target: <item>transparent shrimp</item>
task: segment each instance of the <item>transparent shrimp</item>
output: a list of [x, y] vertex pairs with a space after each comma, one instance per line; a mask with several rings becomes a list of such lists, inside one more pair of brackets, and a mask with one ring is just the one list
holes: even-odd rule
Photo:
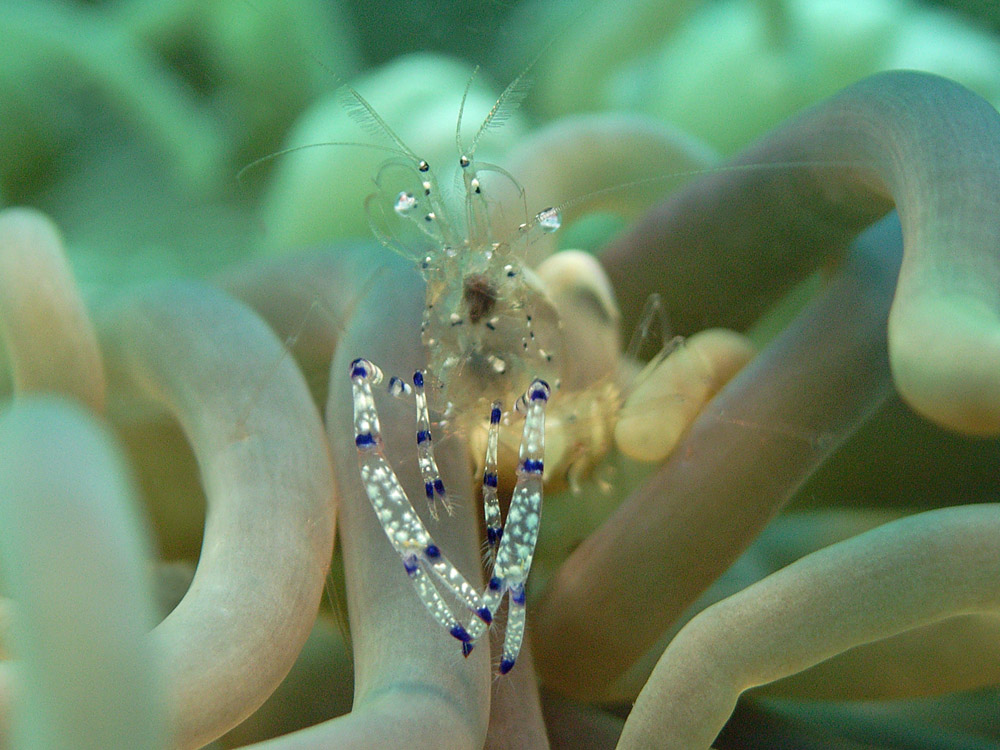
[[[439, 506], [450, 512], [450, 501], [434, 461], [431, 414], [436, 414], [469, 439], [482, 481], [488, 585], [479, 593], [435, 543], [383, 455], [373, 388], [382, 378], [376, 366], [361, 358], [351, 368], [355, 416], [355, 436], [362, 482], [380, 522], [429, 614], [459, 641], [466, 656], [491, 623], [506, 594], [510, 593], [500, 671], [503, 675], [515, 665], [525, 630], [525, 590], [539, 532], [543, 491], [567, 484], [573, 489], [618, 444], [625, 454], [649, 461], [661, 459], [703, 403], [753, 355], [742, 338], [720, 336], [687, 351], [688, 357], [667, 357], [683, 348], [663, 330], [663, 349], [643, 372], [621, 365], [634, 357], [637, 344], [624, 348], [618, 334], [618, 311], [609, 285], [594, 257], [581, 252], [556, 252], [532, 270], [526, 261], [539, 238], [560, 228], [563, 207], [549, 207], [529, 216], [523, 189], [506, 170], [475, 159], [479, 140], [517, 105], [524, 88], [520, 76], [502, 93], [468, 145], [461, 138], [464, 95], [456, 127], [457, 167], [453, 190], [447, 190], [431, 165], [408, 147], [357, 91], [345, 86], [350, 114], [372, 132], [382, 134], [394, 156], [383, 163], [373, 178], [377, 189], [365, 202], [372, 231], [385, 246], [413, 261], [426, 282], [426, 299], [420, 327], [428, 368], [415, 374], [412, 388], [394, 376], [387, 391], [415, 397], [417, 458], [431, 517], [437, 520]], [[677, 395], [686, 404], [676, 420], [649, 419], [650, 405], [661, 414], [663, 391], [690, 380], [700, 383], [693, 394]], [[518, 222], [508, 221], [492, 191], [513, 193], [524, 209]], [[521, 412], [526, 420], [520, 439], [500, 427]], [[644, 340], [658, 315], [655, 303], [648, 310], [636, 341]], [[501, 467], [516, 463], [515, 485], [503, 487]], [[646, 412], [647, 419], [620, 420], [626, 402], [637, 417]], [[510, 496], [510, 506], [504, 520], [499, 497]], [[646, 392], [636, 386], [648, 381]], [[503, 404], [515, 405], [505, 414]]]
[[[430, 410], [441, 413], [480, 447], [488, 559], [492, 567], [485, 590], [480, 595], [435, 544], [384, 456], [372, 388], [382, 379], [377, 367], [363, 358], [354, 361], [350, 372], [355, 412], [355, 436], [362, 482], [380, 522], [428, 612], [469, 652], [490, 623], [506, 594], [510, 593], [504, 645], [499, 669], [502, 675], [513, 667], [525, 632], [525, 584], [529, 574], [540, 522], [545, 461], [545, 408], [552, 394], [556, 422], [564, 436], [574, 423], [591, 423], [557, 408], [563, 398], [583, 413], [616, 408], [621, 402], [612, 378], [591, 377], [583, 389], [563, 376], [569, 357], [558, 310], [543, 281], [522, 260], [537, 237], [560, 228], [560, 209], [550, 207], [506, 229], [494, 217], [482, 176], [487, 172], [524, 197], [515, 179], [498, 166], [477, 163], [475, 152], [482, 136], [503, 120], [524, 94], [520, 76], [501, 94], [467, 147], [461, 138], [462, 102], [456, 129], [458, 189], [449, 195], [429, 164], [410, 149], [355, 90], [345, 87], [350, 113], [370, 130], [384, 135], [397, 155], [383, 163], [373, 178], [378, 190], [365, 202], [374, 234], [388, 247], [415, 261], [426, 283], [426, 301], [420, 330], [427, 355], [427, 370], [414, 373], [412, 393], [415, 398], [418, 461], [431, 516], [438, 519], [438, 505], [451, 510], [433, 455]], [[505, 521], [500, 513], [498, 450], [512, 440], [500, 438], [504, 402], [524, 414], [515, 483]], [[608, 449], [610, 433], [593, 445], [593, 437], [562, 439], [571, 446], [567, 455], [593, 455]], [[388, 391], [402, 396], [405, 384], [394, 376]]]

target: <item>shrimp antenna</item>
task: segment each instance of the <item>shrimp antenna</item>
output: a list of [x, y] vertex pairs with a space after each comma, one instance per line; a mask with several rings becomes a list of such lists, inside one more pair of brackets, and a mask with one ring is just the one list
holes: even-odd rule
[[236, 177], [237, 182], [241, 183], [246, 173], [260, 166], [265, 163], [285, 155], [307, 149], [322, 147], [357, 147], [373, 149], [395, 154], [399, 156], [410, 158], [410, 154], [385, 145], [359, 142], [337, 141], [330, 142], [320, 142], [300, 145], [283, 149], [266, 155], [252, 161], [238, 171]]
[[398, 151], [416, 163], [421, 161], [417, 156], [401, 139], [358, 91], [348, 84], [344, 84], [339, 90], [338, 94], [342, 97], [342, 104], [350, 117], [369, 133], [388, 139], [394, 143]]
[[553, 35], [516, 77], [511, 81], [498, 98], [482, 123], [470, 146], [467, 156], [471, 159], [474, 154], [480, 140], [485, 133], [500, 126], [508, 120], [513, 112], [521, 106], [531, 86], [531, 80], [528, 75], [542, 57], [554, 43], [559, 35]]
[[465, 106], [473, 83], [475, 78], [481, 66], [476, 65], [473, 69], [472, 73], [467, 81], [461, 100], [458, 113], [456, 128], [456, 143], [457, 149], [460, 155], [464, 155], [464, 149], [461, 138], [461, 130]]
[[536, 57], [504, 90], [491, 108], [472, 141], [467, 154], [471, 160], [481, 138], [486, 132], [500, 127], [509, 120], [513, 112], [517, 110], [525, 99], [532, 83], [527, 75], [539, 57]]
[[522, 232], [537, 225], [553, 213], [561, 214], [570, 209], [595, 198], [626, 191], [630, 189], [654, 185], [687, 178], [706, 176], [714, 174], [786, 169], [793, 167], [865, 167], [863, 163], [837, 160], [829, 161], [793, 161], [740, 164], [726, 164], [695, 169], [675, 171], [669, 173], [622, 183], [586, 193], [576, 196], [540, 212], [524, 226], [519, 228]]

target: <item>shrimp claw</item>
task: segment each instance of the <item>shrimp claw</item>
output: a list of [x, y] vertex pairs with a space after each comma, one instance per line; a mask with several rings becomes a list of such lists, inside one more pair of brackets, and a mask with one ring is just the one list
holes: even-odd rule
[[[399, 555], [421, 601], [434, 619], [462, 644], [463, 655], [471, 653], [474, 643], [492, 620], [492, 612], [487, 608], [478, 592], [442, 552], [419, 517], [385, 456], [372, 387], [381, 381], [382, 373], [375, 365], [365, 359], [356, 359], [350, 366], [354, 412], [354, 432], [362, 482], [377, 517], [390, 543]], [[463, 605], [473, 616], [468, 626], [460, 622], [439, 590], [439, 586]]]
[[512, 669], [520, 650], [525, 628], [525, 584], [531, 565], [538, 534], [543, 490], [542, 479], [544, 467], [544, 430], [545, 406], [551, 393], [547, 382], [535, 379], [524, 395], [526, 411], [518, 462], [517, 479], [510, 506], [497, 551], [493, 572], [482, 598], [491, 614], [495, 614], [505, 594], [510, 591], [506, 630], [499, 670], [504, 675]]

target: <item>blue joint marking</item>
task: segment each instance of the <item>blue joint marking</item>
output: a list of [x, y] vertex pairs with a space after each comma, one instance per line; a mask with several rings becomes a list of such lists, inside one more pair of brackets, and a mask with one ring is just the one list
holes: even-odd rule
[[373, 447], [376, 442], [374, 436], [370, 433], [361, 433], [356, 435], [355, 439], [356, 447], [363, 449]]
[[472, 638], [462, 625], [456, 624], [449, 631], [453, 637], [465, 643], [471, 642]]
[[523, 605], [525, 602], [525, 590], [523, 584], [512, 588], [510, 594], [512, 602], [519, 605]]
[[534, 459], [526, 459], [521, 466], [521, 470], [526, 473], [537, 474], [543, 473], [544, 465], [541, 459], [536, 460]]
[[547, 401], [549, 394], [549, 388], [548, 384], [540, 380], [539, 382], [539, 387], [533, 389], [530, 395], [530, 400], [535, 401], [539, 400], [543, 401]]
[[499, 666], [499, 673], [503, 675], [507, 674], [513, 667], [516, 661], [512, 659], [502, 659]]
[[495, 407], [491, 410], [490, 419], [491, 424], [499, 424], [502, 414], [500, 407]]
[[483, 478], [483, 484], [488, 487], [495, 488], [498, 486], [498, 475], [494, 472], [485, 472]]
[[434, 491], [434, 487], [433, 482], [427, 481], [424, 486], [426, 496], [428, 500], [433, 500]]
[[439, 495], [444, 496], [445, 494], [445, 487], [442, 480], [440, 478], [436, 478], [433, 482], [433, 488]]
[[502, 583], [500, 577], [492, 576], [488, 584], [489, 589], [495, 591], [500, 590]]
[[424, 386], [424, 378], [422, 372], [416, 370], [413, 375], [413, 382], [416, 387], [421, 388]]
[[497, 546], [502, 535], [502, 528], [487, 527], [487, 538], [489, 546], [493, 547]]
[[462, 655], [467, 658], [474, 648], [474, 644], [470, 642], [463, 642], [461, 646]]
[[351, 370], [351, 378], [359, 377], [364, 378], [368, 375], [368, 371], [364, 364], [364, 360], [360, 358], [353, 360], [350, 366]]
[[430, 544], [424, 549], [426, 556], [430, 559], [435, 559], [439, 557], [441, 553], [439, 548], [435, 544]]
[[409, 576], [415, 574], [418, 568], [418, 564], [415, 558], [411, 556], [403, 559], [404, 568]]
[[493, 617], [488, 607], [484, 606], [475, 611], [477, 615], [485, 624], [489, 625], [493, 622]]
[[418, 444], [422, 444], [431, 440], [431, 434], [429, 430], [419, 430], [416, 434], [416, 439]]

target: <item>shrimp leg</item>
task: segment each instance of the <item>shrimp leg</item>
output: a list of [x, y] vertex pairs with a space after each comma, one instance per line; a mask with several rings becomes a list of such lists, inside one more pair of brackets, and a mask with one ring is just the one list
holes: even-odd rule
[[504, 675], [512, 669], [520, 650], [525, 628], [525, 582], [528, 576], [538, 535], [543, 489], [542, 485], [544, 445], [544, 408], [550, 394], [549, 386], [543, 380], [534, 380], [525, 394], [526, 415], [519, 452], [517, 479], [506, 521], [497, 551], [495, 565], [483, 597], [492, 618], [506, 593], [510, 591], [506, 630], [499, 670]]
[[[356, 359], [351, 365], [355, 442], [358, 453], [361, 479], [376, 515], [389, 541], [398, 553], [420, 599], [430, 614], [454, 637], [462, 643], [463, 654], [467, 656], [471, 652], [474, 642], [492, 621], [492, 614], [476, 590], [440, 550], [417, 514], [384, 453], [378, 416], [371, 387], [381, 381], [382, 373], [375, 365], [365, 359]], [[468, 628], [460, 622], [434, 583], [442, 586], [474, 615]]]

